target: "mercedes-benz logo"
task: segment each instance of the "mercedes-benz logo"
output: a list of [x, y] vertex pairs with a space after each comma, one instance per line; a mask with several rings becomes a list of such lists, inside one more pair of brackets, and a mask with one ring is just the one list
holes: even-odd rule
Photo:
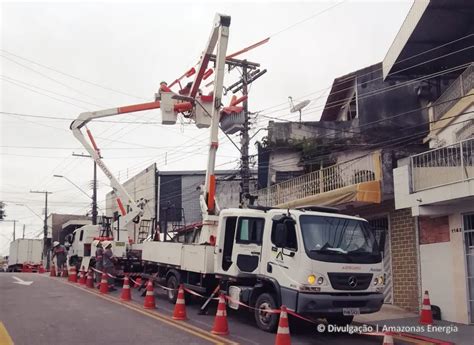
[[358, 282], [357, 281], [356, 277], [354, 276], [350, 276], [348, 279], [348, 283], [350, 287], [354, 288], [357, 287]]

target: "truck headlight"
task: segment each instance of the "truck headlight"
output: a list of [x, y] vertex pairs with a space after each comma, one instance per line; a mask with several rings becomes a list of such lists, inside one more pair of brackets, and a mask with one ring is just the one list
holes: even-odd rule
[[321, 275], [317, 280], [317, 284], [320, 285], [322, 285], [324, 283], [324, 279]]
[[373, 281], [373, 285], [376, 286], [384, 285], [384, 275], [379, 275], [381, 276], [376, 276]]
[[316, 281], [316, 276], [312, 274], [308, 276], [307, 280], [309, 284], [313, 285]]

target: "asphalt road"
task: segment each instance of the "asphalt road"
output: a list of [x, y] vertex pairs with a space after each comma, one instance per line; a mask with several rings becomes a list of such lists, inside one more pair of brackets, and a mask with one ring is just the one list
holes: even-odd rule
[[[133, 288], [133, 302], [123, 302], [119, 301], [120, 289], [105, 296], [76, 284], [68, 283], [64, 278], [51, 278], [45, 274], [16, 273], [0, 273], [0, 319], [16, 345], [53, 345], [57, 344], [80, 345], [108, 344], [112, 345], [131, 344], [214, 344], [222, 343], [259, 344], [274, 344], [275, 335], [261, 331], [255, 326], [252, 313], [228, 310], [228, 317], [230, 336], [216, 337], [209, 332], [212, 327], [216, 306], [210, 306], [209, 315], [197, 315], [200, 305], [199, 301], [194, 300], [186, 306], [189, 320], [184, 322], [171, 320], [173, 307], [165, 298], [164, 291], [159, 288], [155, 289], [157, 310], [149, 311], [142, 308], [143, 300], [139, 291]], [[290, 320], [291, 339], [292, 344], [359, 345], [382, 344], [382, 338], [374, 336], [352, 335], [341, 333], [318, 333], [314, 325], [304, 321]], [[26, 281], [34, 281], [30, 286], [16, 284], [14, 276]]]

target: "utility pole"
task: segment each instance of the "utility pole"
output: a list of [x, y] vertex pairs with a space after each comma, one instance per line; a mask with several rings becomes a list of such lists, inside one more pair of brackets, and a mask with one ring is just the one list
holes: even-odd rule
[[13, 220], [13, 241], [17, 240], [16, 239], [16, 224], [17, 220]]
[[23, 224], [23, 230], [22, 237], [24, 240], [25, 236], [25, 232], [26, 224]]
[[[247, 98], [243, 101], [244, 123], [243, 128], [241, 132], [241, 170], [242, 192], [241, 202], [247, 204], [249, 200], [250, 192], [249, 186], [250, 184], [249, 151], [249, 123], [248, 102]], [[242, 67], [242, 93], [244, 97], [248, 97], [248, 72], [247, 65], [246, 60]]]
[[[97, 218], [98, 214], [97, 209], [97, 165], [95, 161], [94, 160], [93, 171], [93, 185], [92, 206], [92, 224], [95, 225], [97, 224]], [[89, 155], [81, 154], [77, 154], [73, 153], [72, 156], [78, 157], [82, 157], [93, 158]]]
[[43, 230], [44, 242], [43, 253], [43, 257], [46, 258], [46, 264], [48, 270], [49, 268], [49, 248], [51, 244], [47, 237], [48, 233], [48, 227], [47, 223], [48, 211], [47, 209], [48, 205], [48, 194], [52, 194], [52, 192], [44, 191], [30, 191], [30, 193], [44, 194], [45, 196], [45, 202], [44, 223]]
[[[234, 68], [240, 68], [242, 76], [240, 80], [225, 88], [224, 94], [226, 94], [230, 91], [234, 94], [241, 90], [244, 100], [242, 103], [244, 119], [244, 122], [241, 129], [241, 148], [239, 149], [241, 153], [241, 167], [240, 171], [241, 179], [241, 192], [240, 201], [241, 205], [253, 204], [253, 199], [250, 193], [250, 181], [249, 146], [250, 142], [249, 133], [250, 125], [249, 121], [248, 100], [248, 86], [268, 71], [266, 69], [260, 70], [260, 64], [253, 62], [232, 58], [227, 58], [226, 61], [229, 71]], [[210, 61], [215, 61], [215, 56], [211, 56]]]

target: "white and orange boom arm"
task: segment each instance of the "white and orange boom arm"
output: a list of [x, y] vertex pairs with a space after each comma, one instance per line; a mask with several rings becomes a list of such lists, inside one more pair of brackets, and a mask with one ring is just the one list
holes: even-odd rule
[[[90, 130], [86, 126], [89, 122], [95, 119], [135, 112], [161, 108], [158, 100], [157, 102], [152, 102], [133, 105], [91, 112], [85, 112], [80, 114], [78, 118], [71, 123], [70, 128], [78, 141], [80, 142], [110, 181], [110, 184], [116, 196], [116, 201], [122, 217], [122, 223], [124, 227], [129, 223], [136, 218], [138, 220], [142, 215], [143, 211], [132, 198], [104, 163], [99, 153], [99, 149]], [[178, 111], [185, 106], [192, 108], [191, 102], [180, 103], [180, 109], [175, 109]], [[89, 141], [86, 138], [81, 130], [85, 126]], [[132, 233], [129, 237], [135, 240]]]

